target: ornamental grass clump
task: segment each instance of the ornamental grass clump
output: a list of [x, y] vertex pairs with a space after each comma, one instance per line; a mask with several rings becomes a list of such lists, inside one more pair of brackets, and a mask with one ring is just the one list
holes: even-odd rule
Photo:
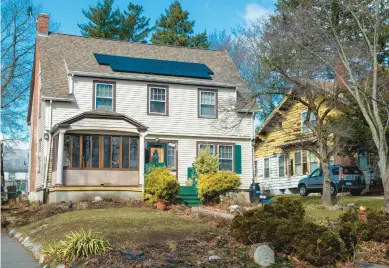
[[146, 175], [145, 182], [145, 193], [148, 200], [152, 203], [159, 201], [169, 201], [173, 200], [177, 197], [180, 187], [176, 177], [165, 167], [154, 167], [149, 174]]
[[70, 263], [74, 262], [78, 259], [83, 257], [87, 257], [94, 254], [104, 253], [108, 251], [110, 248], [109, 242], [103, 237], [89, 230], [87, 232], [82, 229], [80, 232], [75, 231], [68, 234], [64, 240], [59, 241], [59, 243], [46, 249], [44, 252], [50, 256], [54, 259], [64, 260]]
[[200, 199], [205, 203], [216, 203], [220, 202], [220, 196], [237, 190], [241, 183], [240, 178], [237, 174], [227, 171], [222, 171], [217, 173], [211, 174], [201, 174], [198, 184], [198, 194]]

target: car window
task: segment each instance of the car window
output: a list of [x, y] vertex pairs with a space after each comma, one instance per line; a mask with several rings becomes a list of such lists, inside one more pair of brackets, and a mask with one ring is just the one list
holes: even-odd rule
[[312, 172], [310, 177], [317, 177], [321, 175], [321, 169], [319, 168], [317, 169]]
[[332, 174], [335, 175], [339, 175], [339, 167], [334, 168], [332, 170]]
[[361, 174], [362, 172], [356, 167], [342, 167], [343, 171], [343, 174]]

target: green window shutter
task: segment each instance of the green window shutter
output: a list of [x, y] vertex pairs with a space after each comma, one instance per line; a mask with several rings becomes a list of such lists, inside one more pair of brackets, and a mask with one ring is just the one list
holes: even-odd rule
[[192, 177], [192, 173], [193, 171], [192, 167], [188, 167], [187, 172], [187, 177], [188, 179]]
[[242, 152], [241, 145], [234, 145], [234, 159], [235, 173], [240, 174], [242, 173]]

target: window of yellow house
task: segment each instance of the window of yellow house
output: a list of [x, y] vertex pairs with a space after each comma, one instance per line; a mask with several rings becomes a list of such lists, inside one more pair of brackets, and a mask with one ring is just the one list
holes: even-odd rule
[[[306, 110], [301, 113], [301, 131], [304, 133], [309, 132], [310, 130], [306, 124], [304, 123], [306, 120], [308, 112], [307, 110]], [[309, 120], [311, 124], [315, 124], [316, 120], [316, 119], [315, 115], [311, 112], [310, 114], [310, 118]]]
[[279, 155], [278, 159], [279, 163], [279, 177], [284, 177], [285, 175], [285, 156], [283, 155]]
[[301, 175], [303, 174], [302, 165], [302, 155], [300, 151], [299, 152], [295, 152], [294, 155], [294, 167], [295, 175]]
[[269, 158], [265, 158], [264, 161], [264, 178], [268, 178], [270, 177], [270, 173]]
[[312, 172], [319, 167], [318, 162], [316, 156], [313, 152], [310, 152], [309, 154], [309, 158], [310, 172]]
[[307, 164], [308, 158], [308, 153], [307, 151], [303, 151], [302, 156], [303, 168], [303, 172], [304, 176], [306, 174], [308, 174], [308, 162]]

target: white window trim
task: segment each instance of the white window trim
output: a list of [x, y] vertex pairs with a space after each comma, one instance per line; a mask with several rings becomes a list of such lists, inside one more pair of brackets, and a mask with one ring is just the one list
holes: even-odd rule
[[216, 154], [215, 150], [216, 148], [215, 144], [200, 143], [198, 145], [198, 152], [202, 151], [201, 150], [201, 146], [209, 146], [207, 147], [213, 146], [213, 154], [211, 155], [216, 155]]
[[[174, 167], [172, 168], [168, 168], [172, 170], [177, 170], [177, 146], [175, 143], [174, 146], [172, 144], [168, 144], [167, 147], [167, 157], [168, 159], [169, 157], [169, 148], [172, 148], [173, 149], [174, 163]], [[166, 160], [166, 165], [168, 161], [168, 160], [167, 158]]]
[[[212, 90], [199, 90], [199, 108], [198, 106], [199, 112], [199, 117], [204, 118], [217, 118], [217, 107], [216, 107], [218, 102], [217, 101], [217, 92]], [[206, 93], [213, 93], [215, 97], [215, 106], [214, 104], [215, 110], [215, 116], [202, 115], [201, 112], [201, 104], [202, 106], [201, 99], [201, 95], [203, 92]], [[206, 105], [210, 105], [208, 104], [203, 104]]]
[[[232, 145], [221, 144], [217, 145], [218, 147], [218, 159], [220, 164], [220, 159], [221, 160], [231, 160], [232, 162], [232, 170], [230, 171], [234, 172], [235, 168], [234, 163], [234, 146]], [[232, 148], [231, 155], [232, 153], [232, 157], [231, 159], [227, 158], [221, 158], [220, 155], [220, 146], [227, 146]], [[219, 171], [220, 169], [220, 165], [219, 166]]]
[[[149, 111], [148, 110], [149, 114], [166, 115], [167, 115], [167, 97], [168, 99], [167, 91], [168, 93], [167, 88], [161, 87], [153, 87], [151, 86], [148, 88], [149, 92], [149, 97], [148, 101], [149, 103], [148, 107]], [[160, 100], [151, 100], [152, 94], [152, 89], [161, 89], [165, 90], [165, 99], [164, 101]], [[151, 101], [156, 102], [161, 102], [165, 103], [165, 112], [163, 113], [155, 112], [151, 112]]]
[[[293, 166], [294, 170], [294, 176], [300, 176], [304, 175], [303, 172], [303, 152], [302, 150], [300, 151], [295, 151], [293, 152], [293, 156], [294, 164], [293, 162], [294, 168]], [[297, 153], [300, 152], [300, 160], [301, 170], [301, 174], [297, 174], [296, 171], [296, 159], [295, 154]]]
[[[114, 84], [106, 83], [95, 83], [95, 88], [94, 101], [94, 105], [95, 109], [101, 109], [103, 108], [98, 108], [97, 105], [97, 98], [107, 99], [111, 99], [112, 101], [112, 107], [111, 111], [115, 110], [114, 109], [114, 100], [115, 102], [114, 97]], [[97, 94], [97, 85], [108, 85], [112, 87], [112, 97], [98, 97]]]

